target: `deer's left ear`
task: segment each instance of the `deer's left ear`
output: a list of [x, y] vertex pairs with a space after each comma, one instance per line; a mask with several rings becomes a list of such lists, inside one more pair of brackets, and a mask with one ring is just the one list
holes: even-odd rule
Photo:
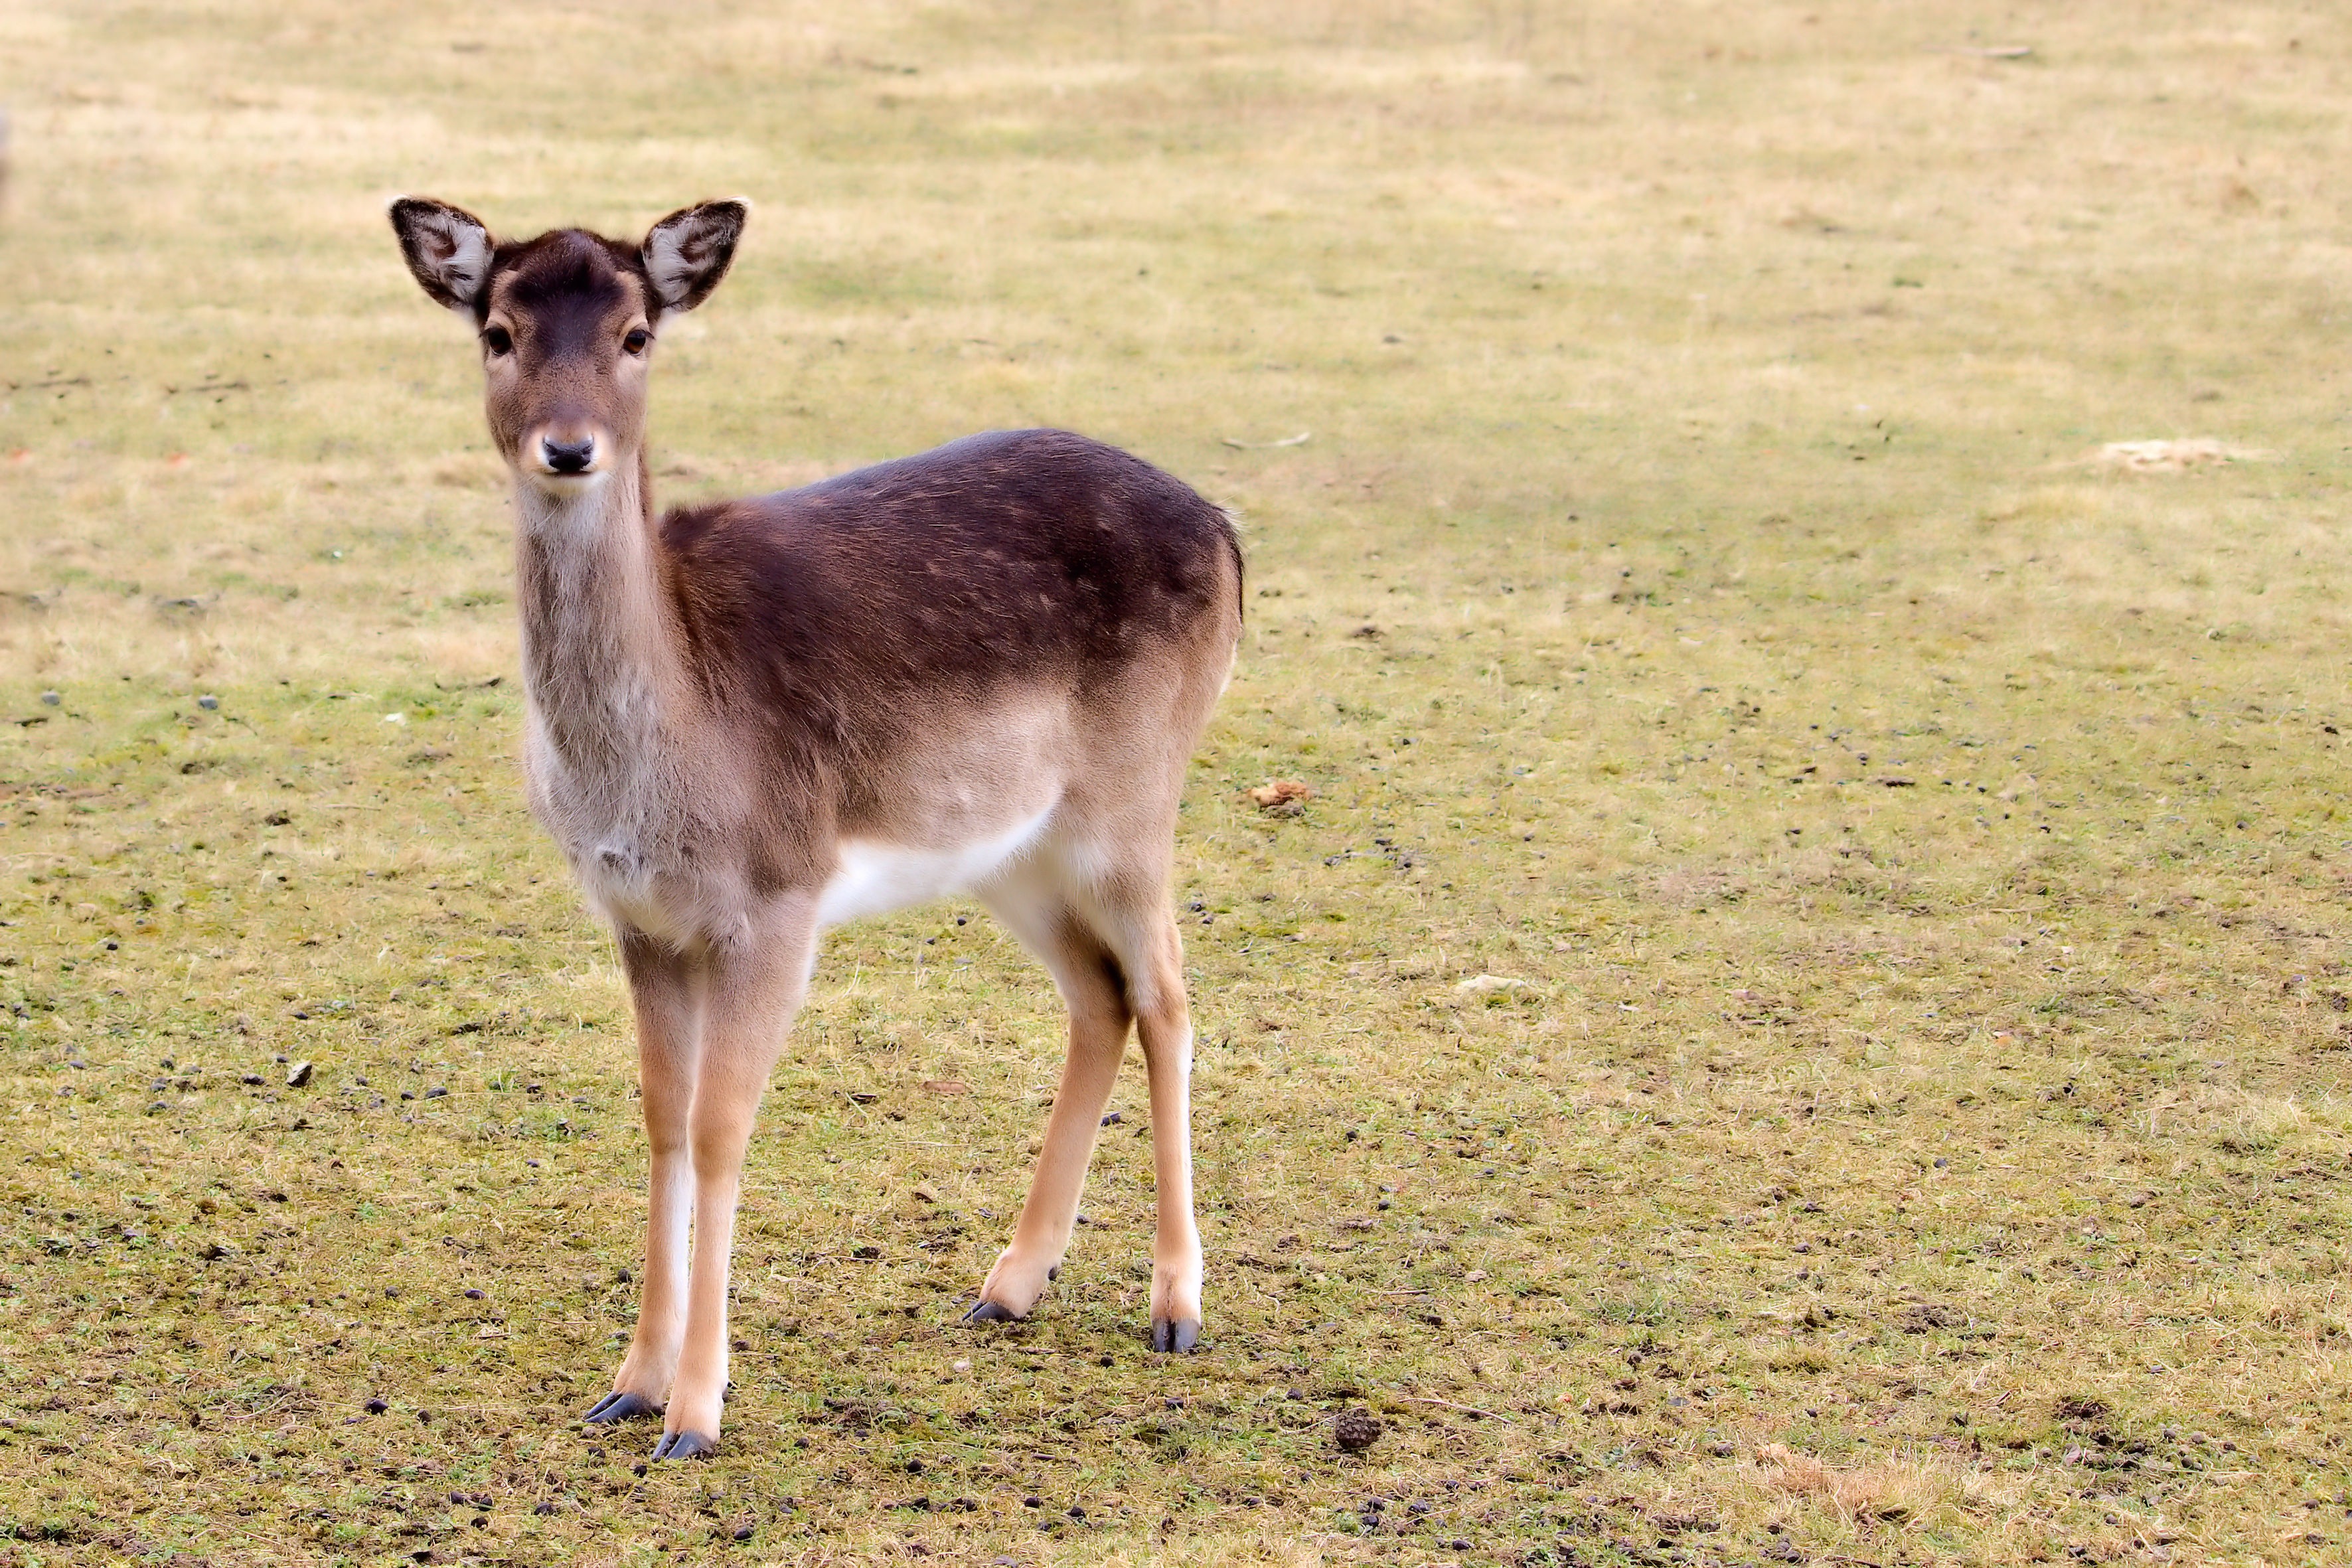
[[707, 202], [675, 213], [656, 223], [644, 242], [641, 253], [664, 312], [692, 310], [706, 299], [725, 276], [749, 215], [749, 205], [739, 199]]

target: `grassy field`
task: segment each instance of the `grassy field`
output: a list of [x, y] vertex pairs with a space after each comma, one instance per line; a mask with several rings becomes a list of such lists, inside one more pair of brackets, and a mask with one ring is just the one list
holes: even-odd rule
[[[0, 10], [0, 89], [14, 120], [0, 374], [0, 1564], [148, 1563], [2341, 1563], [2351, 1552], [2352, 831], [2339, 783], [2352, 715], [2346, 390], [2351, 24], [2325, 6], [1145, 1], [1129, 5], [147, 6], [25, 0]], [[973, 909], [941, 908], [836, 933], [755, 1140], [738, 1258], [736, 1394], [719, 1460], [642, 1471], [651, 1429], [583, 1435], [631, 1319], [645, 1163], [615, 959], [522, 808], [504, 500], [465, 333], [416, 295], [382, 216], [399, 191], [459, 201], [511, 233], [572, 221], [623, 231], [706, 195], [759, 204], [733, 279], [661, 352], [655, 467], [667, 500], [784, 485], [988, 426], [1055, 423], [1131, 446], [1244, 514], [1253, 573], [1244, 662], [1196, 768], [1181, 844], [1210, 1321], [1197, 1358], [1146, 1353], [1150, 1170], [1139, 1069], [1123, 1086], [1062, 1281], [1029, 1324], [982, 1332], [956, 1321], [1017, 1208], [1061, 1037], [1044, 975]], [[2103, 462], [2105, 442], [2211, 437], [2237, 456], [2168, 472]], [[1285, 776], [1318, 792], [1299, 816], [1263, 815], [1240, 792]], [[1360, 1405], [1387, 1424], [1368, 1452], [1340, 1454], [1332, 1418]]]

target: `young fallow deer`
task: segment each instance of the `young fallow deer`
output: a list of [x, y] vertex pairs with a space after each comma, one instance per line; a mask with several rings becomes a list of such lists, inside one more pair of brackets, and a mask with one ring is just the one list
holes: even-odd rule
[[432, 200], [401, 198], [389, 215], [415, 279], [478, 333], [494, 444], [512, 472], [530, 800], [616, 938], [635, 1014], [652, 1185], [642, 1312], [611, 1393], [586, 1415], [599, 1424], [664, 1412], [656, 1459], [698, 1457], [715, 1448], [729, 1373], [728, 1267], [742, 1161], [761, 1089], [809, 984], [823, 928], [955, 891], [976, 896], [1045, 962], [1069, 1009], [1069, 1047], [1028, 1198], [968, 1318], [1000, 1322], [1030, 1313], [1064, 1257], [1097, 1128], [1133, 1023], [1147, 1062], [1158, 1194], [1151, 1310], [1154, 1349], [1189, 1352], [1201, 1332], [1202, 1253], [1192, 1203], [1188, 1089], [1192, 1042], [1170, 893], [1173, 830], [1186, 763], [1234, 663], [1241, 621], [1241, 553], [1228, 518], [1181, 482], [1127, 454], [1062, 431], [992, 433], [778, 494], [654, 512], [645, 448], [647, 377], [661, 328], [702, 302], [726, 273], [748, 214], [740, 202], [709, 202], [664, 217], [638, 245], [570, 228], [500, 243], [470, 214]]

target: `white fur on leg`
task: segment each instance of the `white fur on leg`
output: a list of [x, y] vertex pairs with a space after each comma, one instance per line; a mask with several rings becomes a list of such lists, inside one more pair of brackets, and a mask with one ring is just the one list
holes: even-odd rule
[[667, 1404], [684, 1340], [688, 1283], [688, 1243], [694, 1200], [690, 1161], [674, 1154], [655, 1171], [649, 1216], [646, 1275], [642, 1286], [641, 1304], [665, 1303], [663, 1310], [642, 1310], [623, 1364], [614, 1379], [614, 1391], [639, 1394], [656, 1406]]
[[1203, 1256], [1196, 1237], [1190, 1247], [1174, 1258], [1155, 1258], [1151, 1312], [1154, 1322], [1200, 1323], [1202, 1316]]

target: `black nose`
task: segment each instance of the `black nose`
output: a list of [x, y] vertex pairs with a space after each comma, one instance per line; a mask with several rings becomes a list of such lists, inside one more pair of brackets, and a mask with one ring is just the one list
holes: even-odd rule
[[593, 437], [568, 443], [543, 438], [542, 448], [545, 462], [551, 469], [559, 474], [575, 474], [586, 471], [592, 463], [594, 450]]

